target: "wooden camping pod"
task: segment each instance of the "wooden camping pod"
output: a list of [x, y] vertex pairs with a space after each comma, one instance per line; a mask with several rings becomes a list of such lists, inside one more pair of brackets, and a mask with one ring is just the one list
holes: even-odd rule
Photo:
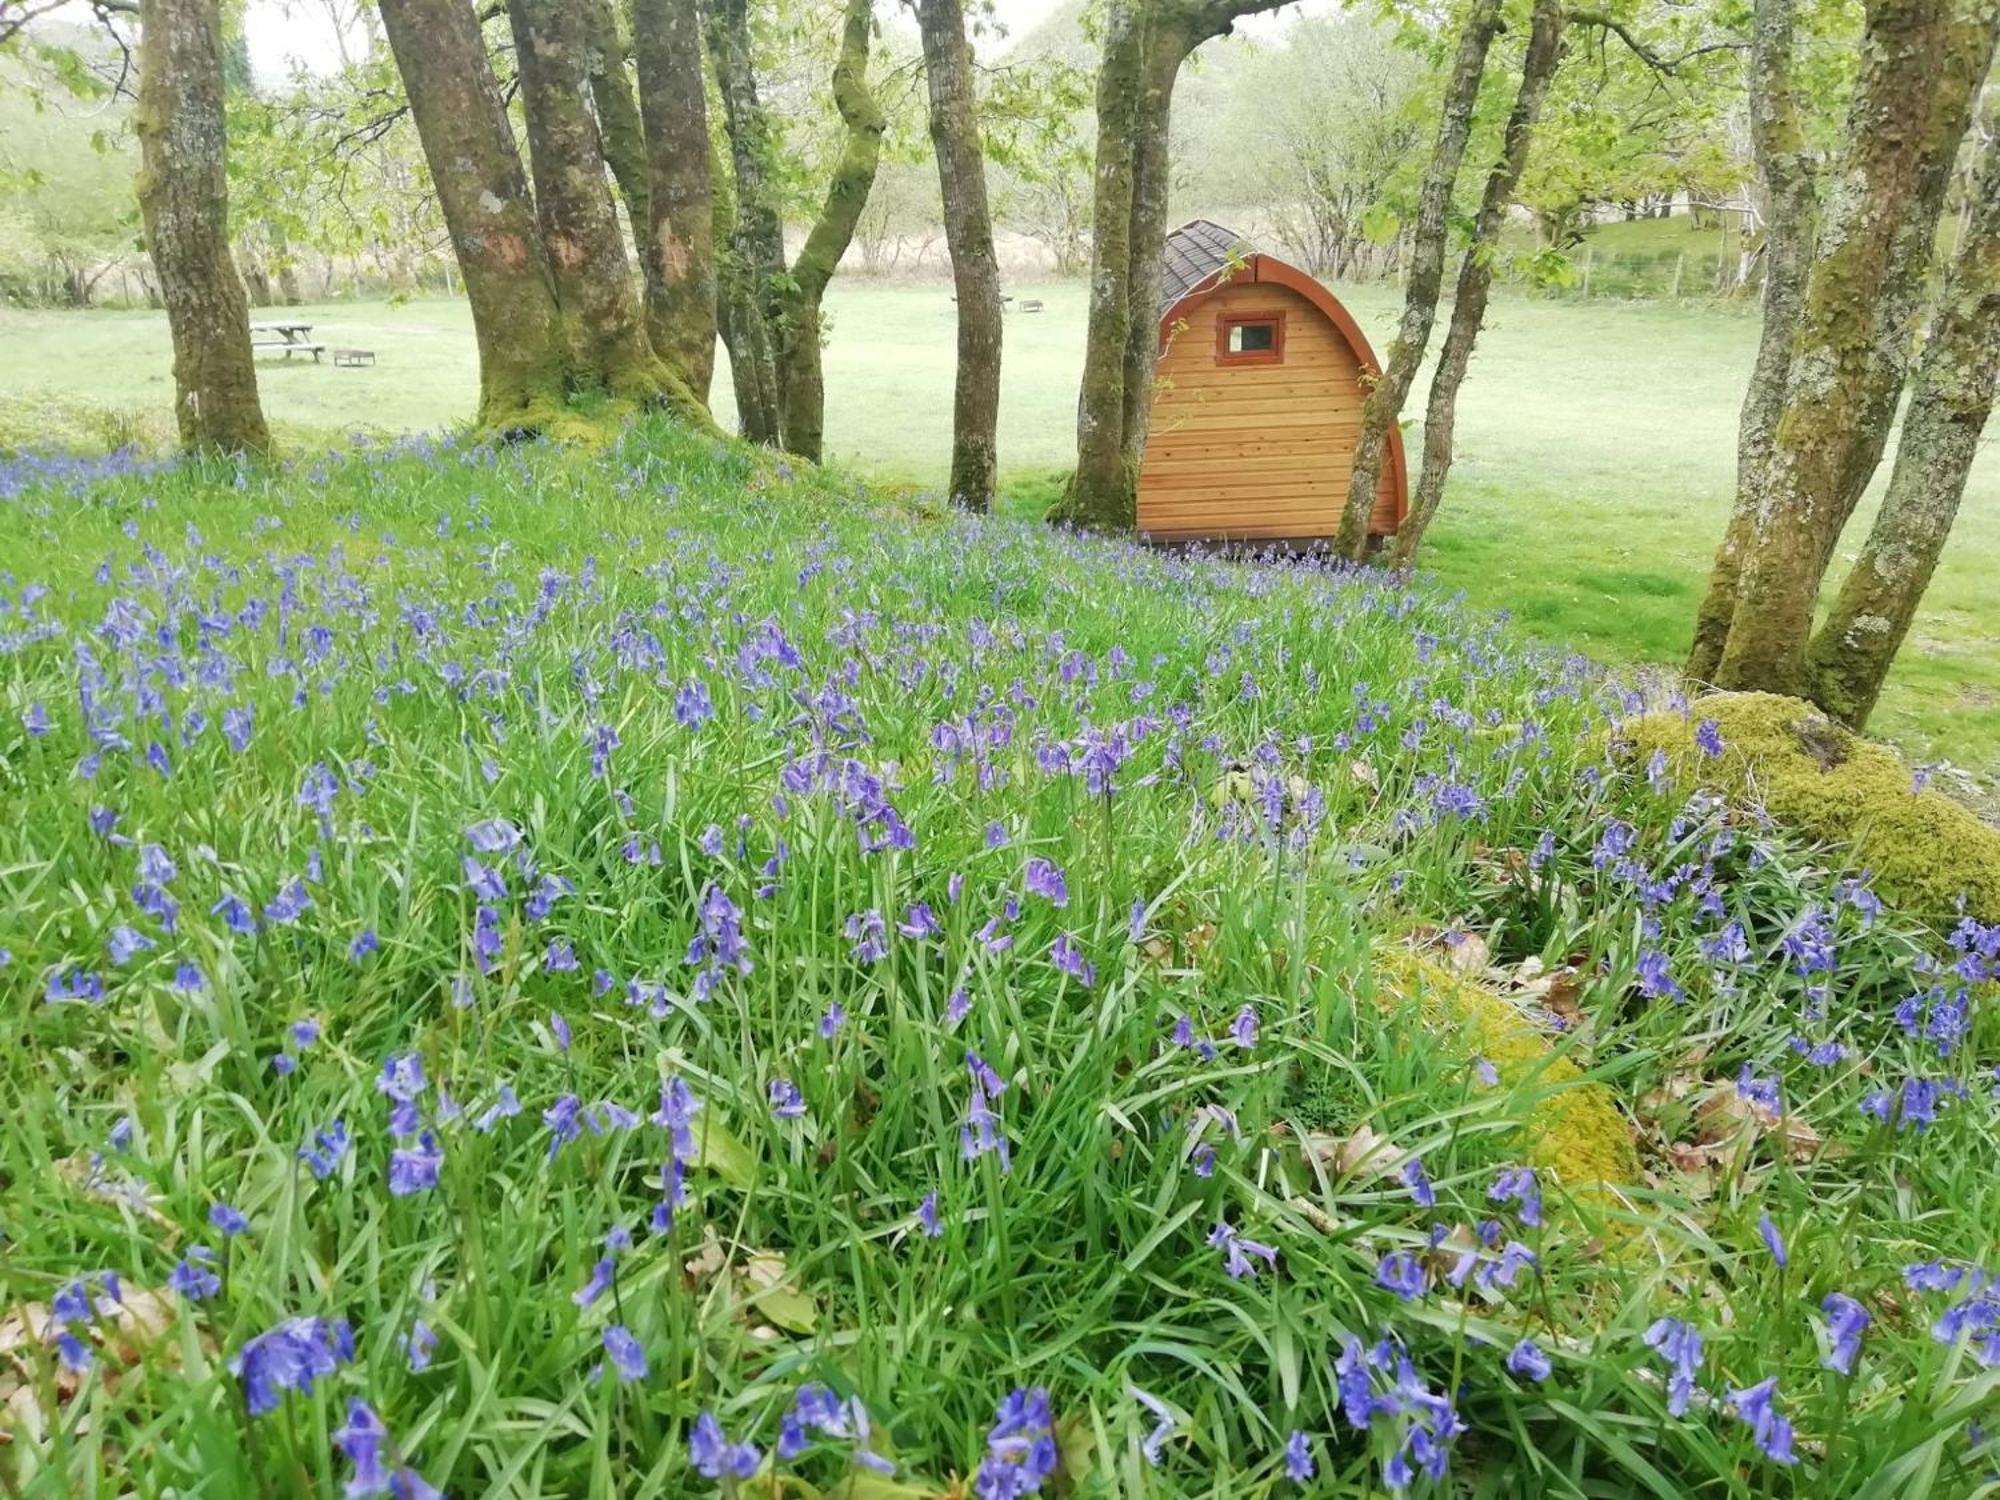
[[[1169, 236], [1163, 270], [1160, 362], [1138, 488], [1138, 523], [1141, 533], [1161, 541], [1258, 540], [1304, 545], [1334, 537], [1348, 490], [1367, 377], [1380, 373], [1378, 361], [1356, 322], [1325, 287], [1296, 267], [1250, 248], [1231, 230], [1197, 219]], [[1394, 535], [1408, 507], [1402, 433], [1391, 427], [1370, 528], [1372, 535]]]

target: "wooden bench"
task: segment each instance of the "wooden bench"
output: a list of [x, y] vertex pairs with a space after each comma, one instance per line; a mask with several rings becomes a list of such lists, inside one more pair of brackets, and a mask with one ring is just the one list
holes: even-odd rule
[[332, 351], [333, 364], [337, 367], [354, 367], [373, 366], [375, 362], [375, 353], [370, 350], [351, 348], [337, 348]]
[[284, 340], [265, 340], [252, 342], [253, 353], [260, 350], [279, 351], [284, 353], [288, 360], [293, 353], [311, 353], [316, 364], [327, 346], [317, 343], [308, 343]]
[[1019, 302], [1018, 311], [1023, 314], [1039, 313], [1044, 311], [1044, 302], [1039, 299], [1026, 299]]

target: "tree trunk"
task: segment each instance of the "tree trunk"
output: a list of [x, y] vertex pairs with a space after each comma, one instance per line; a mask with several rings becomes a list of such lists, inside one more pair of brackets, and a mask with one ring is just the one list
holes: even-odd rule
[[180, 442], [189, 451], [266, 452], [270, 442], [258, 397], [244, 289], [231, 258], [227, 237], [226, 149], [218, 5], [215, 0], [143, 0], [137, 130], [142, 150], [137, 186], [147, 243], [166, 306], [174, 354], [175, 410]]
[[728, 258], [720, 291], [730, 302], [723, 330], [730, 354], [741, 433], [747, 440], [775, 445], [782, 439], [783, 415], [773, 331], [777, 316], [776, 283], [783, 267], [782, 228], [764, 167], [771, 154], [771, 126], [758, 94], [751, 59], [748, 0], [715, 0], [709, 16], [709, 42], [724, 110], [734, 184]]
[[603, 155], [625, 208], [643, 286], [649, 297], [658, 257], [652, 247], [653, 217], [651, 211], [647, 145], [641, 113], [626, 67], [630, 51], [609, 0], [571, 0], [581, 14], [585, 68]]
[[779, 296], [780, 320], [774, 332], [779, 361], [781, 426], [784, 449], [816, 463], [823, 457], [824, 387], [821, 362], [822, 298], [851, 242], [875, 180], [886, 120], [868, 85], [867, 72], [872, 29], [872, 0], [847, 0], [840, 53], [832, 74], [832, 96], [847, 131], [841, 156], [835, 165], [820, 213], [812, 226]]
[[1066, 520], [1089, 527], [1130, 531], [1137, 522], [1137, 490], [1158, 355], [1158, 287], [1168, 210], [1168, 146], [1173, 91], [1182, 63], [1203, 42], [1226, 34], [1242, 16], [1278, 8], [1286, 0], [1111, 0], [1104, 22], [1096, 100], [1098, 126], [1090, 287], [1085, 359], [1078, 400], [1078, 457], [1058, 512]]
[[1810, 697], [1827, 713], [1858, 730], [1865, 725], [1946, 544], [1992, 404], [2000, 361], [2000, 148], [1988, 148], [1972, 218], [1964, 230], [1918, 368], [1886, 497], [1859, 557], [1809, 648]]
[[1472, 237], [1460, 267], [1451, 318], [1429, 393], [1425, 420], [1423, 461], [1417, 489], [1394, 543], [1394, 566], [1409, 567], [1438, 508], [1453, 458], [1456, 398], [1465, 377], [1489, 299], [1500, 230], [1529, 157], [1533, 136], [1549, 86], [1561, 59], [1564, 14], [1559, 0], [1535, 0], [1531, 31], [1523, 59], [1520, 84], [1504, 130], [1501, 155], [1489, 171]]
[[1399, 418], [1425, 354], [1434, 323], [1446, 254], [1451, 199], [1470, 134], [1487, 54], [1500, 25], [1500, 0], [1475, 0], [1460, 35], [1446, 87], [1438, 130], [1420, 189], [1409, 253], [1404, 308], [1383, 369], [1372, 385], [1363, 406], [1361, 427], [1335, 552], [1357, 563], [1365, 558], [1369, 544], [1369, 529], [1390, 432]]
[[606, 163], [596, 122], [586, 102], [588, 43], [586, 8], [602, 0], [507, 0], [515, 44], [540, 224], [554, 278], [557, 299], [583, 374], [616, 398], [672, 408], [686, 418], [707, 424], [707, 410], [651, 349], [606, 177]]
[[565, 396], [571, 362], [545, 250], [505, 107], [486, 54], [476, 11], [462, 0], [380, 0], [381, 16], [433, 180], [471, 307], [480, 358], [480, 424], [509, 435], [536, 431], [556, 413]]
[[712, 166], [698, 0], [633, 0], [633, 37], [646, 150], [651, 254], [656, 258], [646, 277], [646, 317], [653, 348], [681, 376], [695, 396], [706, 401], [712, 384], [718, 321]]
[[1855, 458], [1880, 405], [1885, 318], [1899, 294], [1896, 251], [1909, 249], [1908, 218], [1923, 211], [1925, 192], [1941, 155], [1948, 168], [1993, 47], [1995, 15], [1979, 14], [1975, 23], [1956, 20], [1950, 0], [1878, 0], [1869, 7], [1861, 49], [1862, 60], [1837, 171], [1829, 184], [1826, 217], [1794, 339], [1784, 402], [1775, 422], [1769, 461], [1760, 467], [1750, 535], [1742, 549], [1733, 616], [1714, 679], [1721, 687], [1797, 694], [1806, 687], [1806, 650], [1821, 576], [1842, 522]]
[[1095, 151], [1093, 231], [1085, 356], [1078, 399], [1077, 462], [1061, 506], [1064, 519], [1088, 527], [1129, 531], [1136, 523], [1136, 473], [1131, 470], [1125, 436], [1125, 363], [1132, 318], [1132, 217], [1148, 23], [1144, 0], [1111, 0], [1103, 31], [1096, 101], [1098, 136]]
[[1815, 190], [1794, 77], [1794, 0], [1757, 0], [1754, 7], [1752, 77], [1748, 94], [1753, 151], [1766, 195], [1765, 271], [1760, 341], [1739, 418], [1737, 495], [1696, 621], [1694, 640], [1684, 672], [1695, 683], [1711, 680], [1720, 661], [1733, 611], [1742, 553], [1754, 526], [1754, 504], [1788, 378], [1792, 337], [1798, 322], [1811, 255], [1811, 227]]
[[997, 424], [1003, 332], [1001, 292], [986, 186], [984, 159], [977, 129], [972, 54], [965, 35], [961, 0], [919, 0], [918, 11], [930, 103], [930, 129], [937, 161], [957, 302], [957, 360], [949, 495], [952, 502], [974, 512], [987, 512], [993, 500], [997, 463]]

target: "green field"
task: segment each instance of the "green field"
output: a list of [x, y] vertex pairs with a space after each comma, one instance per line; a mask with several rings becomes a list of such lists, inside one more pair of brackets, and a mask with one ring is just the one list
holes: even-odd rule
[[[1748, 308], [1509, 297], [1497, 304], [1461, 404], [1459, 465], [1425, 561], [1482, 607], [1511, 610], [1529, 631], [1609, 660], [1670, 663], [1678, 658], [1732, 485], [1735, 414], [1757, 327]], [[830, 291], [828, 442], [834, 458], [874, 477], [938, 481], [947, 452], [953, 357], [953, 307], [944, 285], [894, 286], [845, 281]], [[1955, 541], [1873, 726], [1922, 755], [1943, 757], [1991, 776], [2000, 766], [2000, 608], [1989, 582], [2000, 563], [2000, 470], [1990, 460], [1977, 467]], [[446, 427], [469, 414], [476, 389], [475, 353], [464, 303], [432, 300], [304, 308], [325, 343], [374, 348], [380, 363], [363, 371], [271, 361], [261, 369], [268, 412], [295, 442], [320, 442], [343, 431]], [[0, 312], [0, 441], [112, 441], [133, 431], [132, 409], [157, 432], [170, 397], [164, 317], [143, 311], [73, 314]], [[1071, 453], [1073, 400], [1082, 339], [1082, 287], [1071, 284], [1012, 288], [1047, 302], [1045, 314], [1010, 316], [1003, 377], [1002, 460], [1017, 508], [1037, 504]], [[1365, 285], [1342, 292], [1366, 328], [1378, 337], [1395, 311], [1394, 288]], [[79, 401], [118, 415], [78, 427], [73, 414]], [[726, 421], [726, 381], [717, 386]]]

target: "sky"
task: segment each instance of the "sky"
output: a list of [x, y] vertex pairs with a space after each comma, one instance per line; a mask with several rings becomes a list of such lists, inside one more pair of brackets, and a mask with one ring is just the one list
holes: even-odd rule
[[[301, 64], [310, 72], [330, 72], [339, 66], [338, 32], [325, 0], [248, 0], [245, 11], [245, 34], [255, 77], [263, 84], [281, 84]], [[1022, 36], [1049, 15], [1064, 0], [995, 0], [995, 13], [1011, 37]], [[1238, 29], [1256, 35], [1287, 24], [1285, 16], [1255, 18]], [[1331, 8], [1331, 0], [1304, 0], [1303, 4], [1287, 8], [1292, 12], [1312, 12]], [[87, 5], [78, 0], [64, 17], [85, 25], [90, 18]], [[878, 0], [878, 10], [885, 14], [902, 7], [891, 0]], [[343, 11], [352, 11], [351, 3], [338, 6]]]

